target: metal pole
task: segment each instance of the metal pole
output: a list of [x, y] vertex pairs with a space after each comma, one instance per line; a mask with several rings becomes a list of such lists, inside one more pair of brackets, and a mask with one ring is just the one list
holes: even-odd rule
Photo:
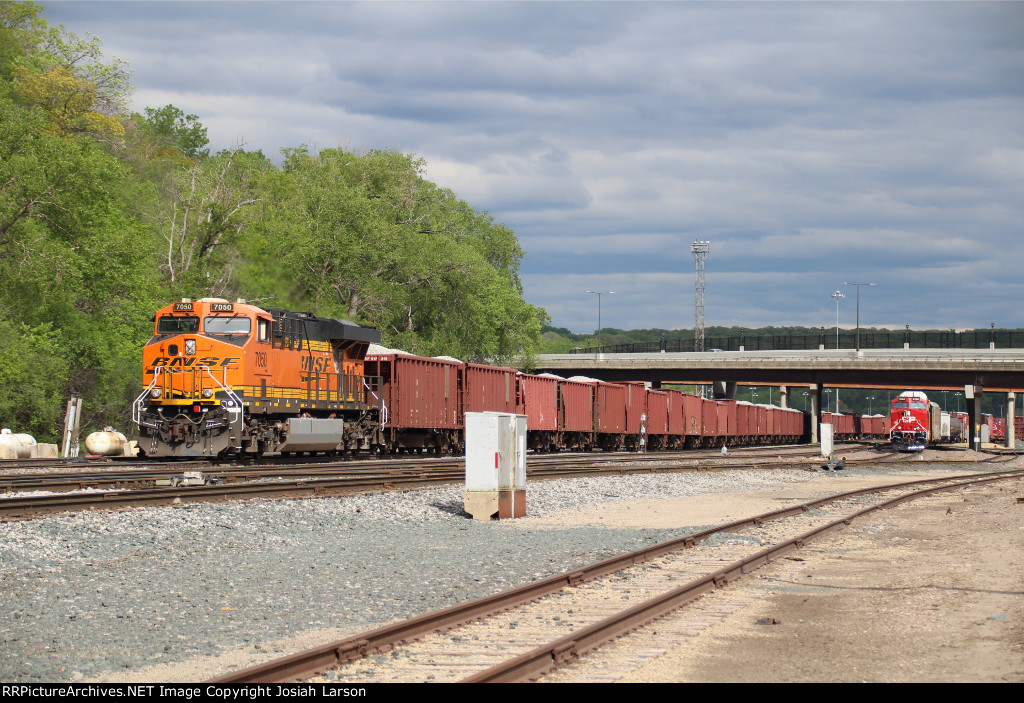
[[859, 305], [860, 287], [865, 286], [870, 286], [877, 285], [874, 283], [851, 283], [843, 282], [843, 285], [852, 285], [857, 287], [857, 307], [856, 324], [857, 328], [856, 333], [856, 350], [860, 352], [860, 345], [859, 334], [860, 330], [859, 321]]
[[836, 349], [838, 350], [840, 346], [839, 325], [839, 300], [846, 296], [839, 291], [835, 291], [831, 296], [836, 302]]
[[588, 290], [587, 293], [598, 295], [599, 306], [598, 329], [597, 328], [598, 338], [598, 353], [602, 353], [601, 330], [601, 296], [605, 294], [613, 294], [613, 291], [592, 291]]

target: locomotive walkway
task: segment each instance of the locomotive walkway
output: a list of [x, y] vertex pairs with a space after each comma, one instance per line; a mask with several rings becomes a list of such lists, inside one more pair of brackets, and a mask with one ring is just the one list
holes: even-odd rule
[[[1008, 422], [1012, 424], [1015, 393], [1024, 389], [1024, 349], [1013, 349], [882, 349], [838, 350], [694, 352], [665, 352], [610, 354], [550, 354], [537, 356], [537, 373], [548, 372], [563, 376], [583, 375], [611, 382], [646, 382], [657, 388], [664, 383], [687, 384], [714, 384], [716, 397], [732, 397], [737, 384], [780, 385], [780, 405], [788, 407], [788, 390], [795, 386], [811, 390], [812, 416], [818, 416], [824, 387], [873, 388], [961, 391], [975, 403], [966, 403], [974, 425], [979, 415], [982, 392], [998, 392], [1007, 394]], [[812, 424], [812, 438], [817, 439], [816, 423]]]

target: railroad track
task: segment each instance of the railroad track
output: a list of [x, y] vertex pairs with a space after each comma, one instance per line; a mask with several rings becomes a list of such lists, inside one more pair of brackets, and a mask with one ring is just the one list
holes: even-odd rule
[[523, 587], [442, 610], [214, 679], [215, 683], [260, 683], [278, 681], [343, 681], [349, 684], [391, 681], [431, 681], [504, 682], [532, 680], [612, 640], [737, 579], [862, 515], [928, 494], [988, 482], [1024, 478], [1024, 469], [910, 482], [849, 492], [737, 521], [530, 584]]
[[[361, 467], [392, 468], [463, 462], [463, 457], [428, 455], [404, 455], [398, 456], [366, 458], [306, 457], [266, 457], [262, 461], [218, 462], [206, 460], [182, 461], [178, 460], [96, 457], [78, 457], [71, 459], [36, 459], [0, 460], [0, 482], [26, 475], [37, 475], [45, 477], [102, 475], [144, 470], [157, 471], [159, 467], [168, 472], [191, 470], [213, 471], [218, 470], [255, 471], [309, 472], [343, 470]], [[668, 452], [637, 453], [633, 452], [558, 453], [531, 453], [531, 457], [567, 461], [620, 461], [624, 460], [657, 462], [667, 459], [685, 458], [698, 459], [720, 456], [720, 449], [702, 449]], [[817, 453], [817, 449], [808, 445], [768, 445], [731, 450], [727, 456], [734, 458], [754, 458], [771, 453], [783, 453], [809, 456]], [[846, 445], [854, 448], [871, 446], [866, 443]]]
[[[279, 467], [221, 469], [206, 475], [207, 485], [176, 485], [153, 488], [154, 481], [180, 474], [180, 470], [162, 468], [148, 471], [104, 473], [70, 477], [61, 474], [44, 477], [20, 476], [0, 478], [0, 489], [9, 492], [46, 491], [46, 495], [20, 496], [0, 499], [0, 521], [64, 512], [113, 509], [261, 498], [323, 497], [359, 493], [414, 489], [462, 482], [464, 478], [464, 459], [422, 462], [366, 462], [361, 466], [343, 465], [326, 468], [315, 464], [283, 470]], [[729, 461], [702, 462], [686, 453], [636, 460], [639, 455], [591, 456], [531, 456], [527, 471], [529, 480], [609, 475], [776, 468], [785, 466], [803, 469], [820, 464], [821, 459], [815, 452], [779, 453], [773, 461], [737, 462], [733, 456]], [[283, 480], [290, 472], [305, 476], [311, 472], [330, 473], [330, 478]], [[884, 461], [893, 454], [882, 454], [867, 460], [847, 464]], [[103, 485], [120, 490], [102, 490]], [[145, 488], [127, 488], [141, 485]]]
[[[0, 492], [9, 492], [42, 490], [59, 491], [102, 488], [152, 487], [156, 481], [179, 475], [186, 471], [201, 471], [211, 482], [233, 482], [264, 479], [270, 477], [340, 477], [375, 473], [407, 473], [411, 471], [454, 470], [464, 467], [464, 458], [443, 458], [394, 459], [301, 463], [270, 463], [260, 466], [214, 466], [207, 462], [195, 462], [157, 465], [135, 462], [105, 469], [90, 465], [87, 469], [79, 469], [80, 464], [64, 464], [59, 472], [45, 473], [38, 470], [16, 470], [0, 464]], [[720, 453], [700, 451], [653, 454], [617, 453], [609, 454], [530, 454], [529, 466], [543, 468], [553, 465], [588, 468], [624, 464], [657, 466], [664, 463], [700, 464], [710, 458], [721, 461]], [[817, 456], [817, 451], [803, 447], [784, 446], [728, 455], [728, 462], [743, 466], [742, 460], [758, 458], [769, 454], [797, 459]]]
[[[417, 462], [366, 462], [362, 466], [342, 465], [326, 469], [318, 465], [305, 465], [284, 470], [279, 467], [223, 469], [206, 475], [207, 485], [179, 485], [152, 487], [156, 480], [179, 474], [180, 470], [162, 468], [145, 472], [100, 474], [68, 478], [59, 474], [40, 481], [38, 477], [9, 477], [0, 479], [0, 489], [8, 492], [47, 491], [45, 495], [0, 498], [0, 522], [62, 512], [89, 510], [110, 510], [134, 507], [181, 505], [185, 503], [272, 498], [326, 497], [357, 493], [415, 489], [462, 482], [464, 478], [464, 459]], [[531, 457], [527, 470], [528, 480], [631, 474], [778, 468], [787, 467], [803, 470], [820, 466], [822, 459], [814, 452], [776, 453], [776, 459], [765, 457], [755, 462], [715, 459], [713, 463], [693, 458], [689, 452], [639, 460], [635, 457], [651, 455], [567, 456], [540, 455]], [[846, 461], [845, 466], [911, 461], [908, 455], [889, 452], [858, 460]], [[311, 471], [330, 473], [330, 478], [282, 480], [290, 471], [306, 477]], [[112, 486], [118, 490], [103, 490], [103, 485]], [[929, 463], [945, 463], [940, 459]]]

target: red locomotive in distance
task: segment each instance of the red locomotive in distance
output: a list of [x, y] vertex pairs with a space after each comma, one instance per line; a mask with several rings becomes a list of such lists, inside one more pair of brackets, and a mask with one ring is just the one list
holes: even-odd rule
[[918, 391], [905, 391], [891, 402], [891, 423], [890, 438], [893, 448], [899, 451], [922, 451], [930, 444], [961, 440], [964, 433], [964, 423], [957, 415], [943, 412], [937, 404], [929, 401], [925, 393]]

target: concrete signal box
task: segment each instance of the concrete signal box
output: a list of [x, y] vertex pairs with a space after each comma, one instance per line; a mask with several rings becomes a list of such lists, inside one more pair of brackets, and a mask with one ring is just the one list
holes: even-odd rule
[[501, 519], [526, 516], [526, 415], [482, 411], [482, 413], [465, 413], [466, 471], [464, 502], [465, 511], [478, 520], [488, 520], [495, 516]]

